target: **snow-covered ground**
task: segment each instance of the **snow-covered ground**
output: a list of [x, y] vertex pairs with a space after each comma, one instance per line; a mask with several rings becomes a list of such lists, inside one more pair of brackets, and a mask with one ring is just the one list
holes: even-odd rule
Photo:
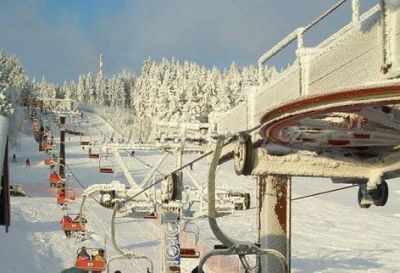
[[[292, 272], [400, 272], [400, 228], [399, 179], [389, 181], [390, 193], [388, 204], [380, 208], [375, 207], [365, 210], [359, 208], [356, 199], [357, 189], [353, 188], [315, 197], [294, 201], [292, 207]], [[59, 225], [59, 221], [64, 213], [56, 202], [54, 195], [48, 191], [48, 182], [49, 168], [43, 165], [44, 154], [38, 151], [30, 130], [30, 124], [27, 120], [21, 150], [11, 149], [10, 156], [15, 152], [19, 163], [10, 163], [11, 183], [23, 185], [29, 196], [25, 198], [12, 197], [12, 224], [9, 233], [0, 232], [0, 241], [6, 251], [1, 252], [0, 257], [1, 272], [8, 273], [30, 272], [35, 273], [78, 272], [73, 269], [77, 248], [81, 246], [92, 247], [102, 247], [106, 238], [107, 258], [117, 254], [111, 245], [110, 234], [111, 211], [100, 206], [92, 200], [88, 200], [85, 211], [88, 222], [88, 229], [93, 232], [90, 239], [83, 241], [73, 238], [67, 240]], [[117, 242], [125, 249], [149, 256], [153, 259], [156, 273], [160, 272], [160, 232], [158, 220], [127, 218], [117, 218]], [[254, 241], [256, 237], [255, 182], [252, 178], [237, 177], [230, 164], [225, 164], [218, 172], [217, 183], [222, 185], [227, 184], [243, 187], [252, 192], [252, 209], [219, 218], [221, 225], [226, 232], [237, 239]], [[78, 136], [67, 136], [67, 163], [76, 177], [85, 187], [98, 183], [110, 183], [113, 179], [113, 174], [99, 174], [98, 169], [98, 160], [87, 158], [87, 152], [81, 149]], [[294, 178], [292, 183], [294, 197], [342, 186], [333, 184], [327, 179]], [[143, 262], [123, 261], [114, 261], [110, 268], [112, 273], [118, 269], [124, 272], [146, 272], [147, 263]], [[200, 245], [202, 249], [217, 242], [208, 226], [206, 219], [196, 220], [200, 227]], [[122, 154], [137, 181], [143, 179], [149, 168], [135, 159]], [[212, 264], [207, 272], [214, 272], [219, 267], [218, 272], [232, 272], [224, 269], [225, 264], [238, 268], [238, 261], [217, 259]], [[195, 164], [192, 173], [198, 181], [204, 182], [207, 175], [207, 160]], [[87, 113], [89, 120], [102, 130], [102, 134], [111, 134], [112, 128], [97, 116]], [[135, 156], [152, 166], [161, 155], [155, 152], [137, 152]], [[159, 170], [166, 173], [174, 168], [175, 158], [169, 157]], [[198, 260], [183, 261], [183, 272], [190, 272]], [[80, 202], [79, 198], [76, 203], [69, 206], [69, 211], [78, 211]], [[31, 158], [32, 167], [27, 169], [24, 165], [25, 158]], [[79, 189], [80, 185], [71, 177], [70, 187]], [[184, 163], [195, 156], [184, 156]], [[103, 140], [100, 134], [97, 140]], [[92, 126], [92, 130], [99, 131]]]

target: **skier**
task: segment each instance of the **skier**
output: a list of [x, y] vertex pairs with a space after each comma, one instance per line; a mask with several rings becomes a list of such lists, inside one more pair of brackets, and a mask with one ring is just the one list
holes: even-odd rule
[[83, 119], [83, 115], [84, 115], [82, 111], [81, 110], [80, 114], [82, 121]]
[[31, 167], [30, 160], [28, 157], [25, 162], [26, 163], [26, 167]]
[[12, 162], [16, 163], [17, 161], [15, 153], [14, 155], [13, 153]]

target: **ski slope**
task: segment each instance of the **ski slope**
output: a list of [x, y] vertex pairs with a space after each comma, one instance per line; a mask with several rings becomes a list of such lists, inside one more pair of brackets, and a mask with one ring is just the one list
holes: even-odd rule
[[[390, 193], [388, 204], [384, 207], [372, 207], [367, 210], [359, 209], [356, 199], [358, 188], [353, 188], [315, 197], [294, 201], [292, 205], [292, 272], [304, 273], [309, 272], [399, 272], [400, 264], [400, 205], [398, 201], [400, 191], [399, 180], [389, 181]], [[83, 242], [77, 238], [67, 239], [59, 226], [59, 222], [64, 213], [56, 202], [56, 198], [48, 189], [49, 167], [43, 165], [44, 153], [38, 151], [30, 130], [30, 121], [26, 119], [25, 130], [20, 149], [11, 148], [10, 155], [16, 154], [19, 162], [10, 164], [11, 184], [21, 184], [27, 192], [28, 198], [13, 197], [11, 201], [12, 211], [12, 223], [9, 233], [0, 232], [0, 240], [7, 250], [0, 255], [1, 272], [8, 273], [30, 272], [34, 273], [79, 272], [73, 268], [77, 249], [81, 246], [92, 247], [103, 247], [105, 239], [107, 259], [118, 253], [112, 247], [110, 237], [111, 210], [105, 209], [89, 198], [84, 209], [91, 237]], [[117, 241], [122, 248], [151, 257], [155, 265], [155, 272], [160, 272], [160, 228], [159, 220], [148, 220], [125, 217], [117, 219]], [[221, 167], [217, 176], [217, 185], [232, 185], [245, 188], [252, 192], [252, 210], [237, 212], [218, 219], [226, 233], [237, 239], [254, 241], [256, 237], [256, 184], [254, 178], [236, 177], [230, 162]], [[98, 160], [88, 158], [86, 153], [79, 144], [79, 136], [66, 136], [66, 162], [80, 183], [86, 187], [98, 183], [109, 183], [114, 179], [113, 174], [99, 174], [98, 169]], [[292, 184], [294, 197], [343, 186], [332, 184], [328, 179], [294, 178]], [[211, 259], [207, 272], [243, 272], [237, 259]], [[142, 261], [114, 261], [110, 268], [111, 273], [118, 269], [124, 272], [146, 272], [147, 264]], [[104, 134], [111, 136], [113, 128], [96, 115], [87, 112], [86, 116], [93, 125], [90, 129], [101, 140]], [[200, 247], [204, 249], [218, 243], [210, 230], [206, 218], [196, 220], [200, 228]], [[136, 181], [141, 181], [145, 176], [149, 168], [137, 160], [122, 153], [123, 159], [131, 170]], [[198, 181], [205, 182], [207, 175], [207, 160], [195, 164], [192, 174]], [[151, 165], [155, 163], [161, 155], [156, 152], [136, 152], [134, 156]], [[165, 174], [174, 169], [175, 159], [170, 156], [160, 169]], [[182, 261], [183, 273], [190, 272], [198, 261]], [[79, 192], [83, 189], [72, 176], [69, 184]], [[70, 212], [79, 210], [80, 198], [77, 203], [67, 206]], [[32, 167], [26, 169], [24, 162], [26, 158], [30, 158]], [[184, 162], [196, 157], [184, 155]], [[186, 177], [185, 183], [191, 184]]]

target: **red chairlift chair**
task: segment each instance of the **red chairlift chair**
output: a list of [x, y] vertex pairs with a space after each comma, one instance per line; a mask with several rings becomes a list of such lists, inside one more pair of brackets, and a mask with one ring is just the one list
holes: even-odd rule
[[[104, 249], [96, 248], [79, 248], [77, 251], [77, 258], [75, 263], [75, 267], [78, 269], [85, 271], [104, 271], [106, 267], [106, 257]], [[104, 260], [98, 260], [90, 258], [94, 255], [95, 252], [100, 252], [102, 249], [104, 252], [103, 256]], [[82, 251], [85, 251], [88, 255], [88, 257], [85, 257], [79, 258]]]
[[65, 186], [66, 179], [64, 179], [55, 171], [49, 175], [49, 181], [50, 187], [57, 187], [57, 188]]
[[[75, 200], [76, 197], [75, 192], [73, 189], [61, 189], [61, 192], [58, 193], [57, 198], [57, 203], [62, 206], [63, 205], [66, 203], [72, 201], [70, 200]], [[65, 192], [62, 192], [63, 191]]]
[[[81, 232], [85, 231], [85, 226], [86, 220], [83, 215], [82, 218], [82, 225], [81, 222], [79, 220], [79, 214], [77, 214], [75, 218], [76, 219], [71, 219], [71, 222], [67, 221], [64, 221], [64, 216], [60, 223], [61, 227], [63, 231]], [[66, 215], [69, 216], [71, 215]]]
[[45, 159], [44, 160], [44, 165], [48, 166], [55, 165], [53, 164], [58, 163], [58, 158], [56, 157], [50, 157]]

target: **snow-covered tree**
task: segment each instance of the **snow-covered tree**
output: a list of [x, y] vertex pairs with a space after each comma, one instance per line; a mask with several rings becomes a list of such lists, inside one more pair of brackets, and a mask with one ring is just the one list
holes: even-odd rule
[[8, 57], [4, 50], [0, 50], [0, 115], [10, 115], [13, 111], [12, 105], [18, 102], [22, 91], [28, 92], [30, 87], [27, 83], [27, 78], [20, 62], [15, 56]]
[[91, 74], [90, 72], [86, 75], [85, 80], [85, 90], [86, 88], [85, 94], [85, 98], [84, 96], [85, 101], [92, 103], [96, 101], [97, 94], [96, 91], [96, 85], [95, 80]]
[[[78, 98], [82, 101], [100, 106], [113, 114], [111, 118], [117, 123], [132, 122], [143, 128], [143, 120], [155, 120], [191, 122], [206, 122], [209, 114], [213, 111], [224, 112], [230, 109], [246, 99], [246, 87], [257, 85], [270, 79], [275, 73], [273, 69], [266, 68], [263, 72], [259, 73], [258, 69], [253, 66], [239, 68], [235, 63], [222, 73], [216, 66], [209, 70], [193, 62], [185, 61], [181, 64], [175, 57], [170, 60], [164, 58], [158, 63], [148, 57], [143, 63], [141, 74], [137, 76], [125, 71], [107, 78], [99, 73], [94, 80], [91, 74], [81, 75], [75, 88], [68, 89], [71, 98]], [[132, 119], [126, 117], [128, 112], [136, 116]], [[139, 139], [147, 138], [142, 135]], [[139, 123], [133, 120], [140, 119]], [[64, 86], [61, 90], [67, 90]]]

